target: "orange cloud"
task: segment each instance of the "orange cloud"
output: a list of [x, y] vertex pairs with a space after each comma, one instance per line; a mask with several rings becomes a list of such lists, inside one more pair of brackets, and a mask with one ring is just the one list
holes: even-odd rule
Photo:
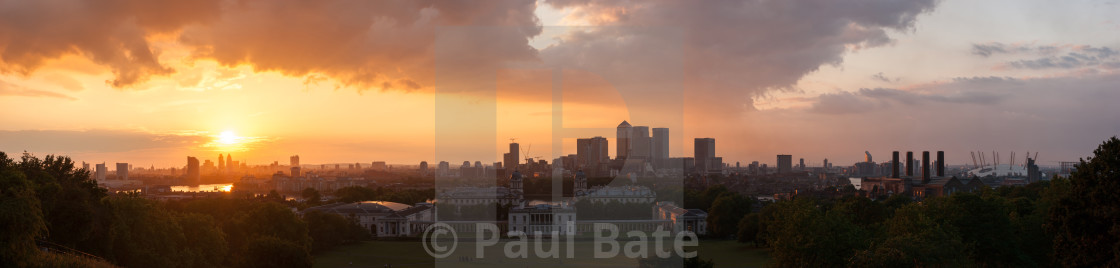
[[144, 82], [153, 76], [173, 74], [176, 70], [160, 59], [163, 47], [153, 44], [157, 38], [174, 40], [173, 49], [184, 48], [190, 52], [186, 60], [211, 59], [227, 66], [248, 65], [256, 71], [275, 71], [291, 76], [324, 75], [343, 85], [361, 89], [402, 90], [409, 91], [430, 87], [434, 59], [432, 53], [436, 28], [443, 26], [518, 26], [521, 31], [499, 36], [466, 37], [477, 38], [486, 42], [462, 42], [461, 53], [474, 53], [486, 61], [478, 64], [533, 58], [536, 51], [527, 45], [528, 39], [540, 33], [534, 1], [294, 1], [181, 0], [165, 1], [123, 0], [92, 3], [75, 0], [9, 2], [0, 12], [0, 71], [27, 75], [41, 68], [46, 61], [72, 55], [80, 55], [110, 70], [114, 77], [106, 83], [117, 88], [130, 87]]

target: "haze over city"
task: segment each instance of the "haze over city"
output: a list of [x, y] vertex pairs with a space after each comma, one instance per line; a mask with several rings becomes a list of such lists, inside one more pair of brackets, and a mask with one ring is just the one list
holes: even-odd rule
[[[575, 67], [562, 70], [564, 127], [601, 128], [592, 134], [612, 138], [611, 128], [624, 120], [657, 127], [659, 122], [635, 119], [618, 88], [656, 88], [616, 76], [657, 76], [662, 70], [646, 62], [617, 60], [622, 56], [680, 54], [680, 110], [681, 129], [671, 129], [671, 156], [691, 156], [693, 138], [714, 137], [725, 163], [760, 161], [773, 164], [775, 154], [791, 154], [818, 164], [822, 158], [844, 165], [862, 161], [864, 151], [884, 155], [893, 150], [944, 149], [951, 164], [966, 164], [969, 151], [1040, 151], [1043, 166], [1077, 159], [1089, 153], [1101, 139], [1120, 133], [1117, 83], [1120, 76], [1120, 26], [1114, 17], [1120, 10], [1113, 1], [887, 1], [852, 9], [847, 1], [751, 3], [654, 1], [601, 3], [572, 1], [505, 2], [465, 5], [442, 2], [260, 2], [194, 1], [149, 5], [139, 2], [114, 2], [105, 10], [59, 1], [26, 1], [6, 4], [0, 19], [0, 103], [9, 114], [0, 118], [0, 151], [63, 154], [85, 162], [127, 162], [140, 166], [183, 167], [185, 155], [207, 158], [229, 153], [250, 164], [268, 164], [298, 153], [309, 163], [344, 163], [378, 161], [414, 165], [422, 161], [500, 161], [502, 149], [511, 137], [545, 158], [574, 153], [575, 139], [564, 139], [563, 153], [552, 152], [552, 69], [507, 67], [519, 64], [557, 63]], [[495, 139], [479, 142], [490, 149], [442, 148], [452, 159], [435, 159], [437, 52], [478, 54], [476, 66], [498, 66], [493, 99]], [[457, 26], [499, 26], [520, 29], [498, 36], [466, 35], [452, 48], [440, 48], [436, 35]], [[472, 89], [437, 93], [474, 98]], [[651, 34], [650, 28], [672, 34]]]

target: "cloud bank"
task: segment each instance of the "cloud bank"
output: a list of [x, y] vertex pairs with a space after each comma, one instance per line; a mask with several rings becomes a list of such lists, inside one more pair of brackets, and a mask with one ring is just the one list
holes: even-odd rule
[[462, 25], [519, 27], [522, 31], [502, 36], [487, 36], [485, 46], [463, 46], [462, 53], [480, 53], [481, 65], [511, 60], [532, 59], [536, 53], [526, 42], [541, 31], [534, 12], [536, 5], [534, 1], [310, 1], [174, 0], [170, 1], [124, 0], [91, 2], [78, 0], [7, 1], [0, 5], [0, 71], [28, 74], [37, 70], [47, 61], [69, 55], [79, 55], [109, 69], [114, 77], [106, 83], [120, 89], [142, 83], [154, 76], [176, 73], [171, 63], [184, 59], [160, 60], [162, 49], [184, 49], [189, 51], [189, 60], [208, 59], [229, 66], [246, 64], [258, 71], [273, 71], [296, 77], [311, 76], [329, 77], [343, 85], [364, 89], [415, 90], [425, 86], [431, 75], [433, 32], [436, 27]]

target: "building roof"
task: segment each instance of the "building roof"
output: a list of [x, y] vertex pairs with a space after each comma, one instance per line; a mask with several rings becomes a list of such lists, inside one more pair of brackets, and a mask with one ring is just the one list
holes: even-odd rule
[[409, 208], [409, 206], [404, 204], [385, 201], [362, 201], [364, 202], [346, 203], [338, 203], [314, 207], [308, 208], [307, 211], [315, 210], [340, 214], [391, 214], [395, 212], [404, 210]]
[[457, 187], [440, 193], [439, 198], [461, 198], [459, 199], [468, 198], [504, 198], [513, 197], [511, 190], [505, 187], [493, 186], [495, 187]]
[[409, 207], [409, 208], [399, 211], [395, 214], [397, 214], [403, 217], [407, 217], [411, 215], [417, 214], [428, 210], [432, 208], [431, 206], [419, 205], [417, 206]]
[[589, 189], [585, 195], [592, 198], [609, 198], [632, 197], [651, 197], [656, 195], [655, 192], [644, 186], [602, 186], [600, 187], [596, 187]]
[[683, 216], [689, 216], [706, 217], [707, 215], [708, 214], [704, 211], [699, 209], [687, 209], [687, 212], [682, 215]]
[[628, 122], [624, 120], [623, 122], [618, 125], [618, 128], [631, 127], [631, 126]]
[[671, 213], [682, 215], [688, 213], [688, 210], [678, 207], [675, 203], [668, 201], [661, 201], [656, 203], [656, 206], [662, 209], [663, 210], [668, 211]]
[[928, 185], [932, 185], [943, 186], [957, 180], [957, 184], [961, 182], [954, 177], [935, 177], [937, 178], [932, 178], [929, 183], [926, 184]]

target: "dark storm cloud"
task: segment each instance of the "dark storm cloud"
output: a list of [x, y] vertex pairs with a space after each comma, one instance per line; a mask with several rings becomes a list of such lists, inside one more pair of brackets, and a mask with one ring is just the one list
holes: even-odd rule
[[999, 54], [1022, 54], [1045, 55], [1051, 55], [1061, 51], [1062, 47], [1051, 45], [1016, 44], [1006, 44], [999, 42], [990, 42], [986, 43], [976, 43], [972, 45], [971, 53], [978, 56], [987, 57]]
[[[821, 140], [823, 130], [828, 141], [809, 148], [804, 154], [816, 153], [817, 147], [826, 146], [835, 152], [850, 152], [848, 159], [855, 159], [865, 150], [875, 153], [888, 153], [893, 150], [945, 150], [949, 162], [960, 163], [969, 160], [968, 151], [983, 150], [1039, 151], [1045, 165], [1056, 165], [1058, 161], [1070, 161], [1090, 154], [1100, 141], [1120, 134], [1120, 126], [1111, 122], [1120, 117], [1120, 110], [1114, 103], [1120, 96], [1116, 86], [1120, 81], [1120, 75], [1100, 73], [1075, 77], [1016, 79], [993, 77], [961, 78], [949, 82], [928, 84], [904, 89], [873, 89], [821, 95], [808, 109], [791, 109], [769, 110], [752, 115], [749, 122], [758, 122], [767, 128], [748, 129], [748, 134], [769, 144], [784, 140], [793, 142]], [[845, 156], [825, 155], [840, 159]]]
[[143, 82], [152, 76], [170, 74], [175, 71], [159, 58], [160, 52], [150, 38], [170, 38], [187, 47], [193, 59], [212, 59], [226, 65], [248, 64], [258, 71], [274, 71], [297, 77], [312, 74], [326, 75], [343, 84], [363, 88], [414, 90], [430, 83], [434, 29], [439, 26], [473, 25], [478, 26], [516, 26], [521, 30], [498, 36], [486, 36], [482, 45], [461, 47], [463, 53], [475, 53], [488, 60], [479, 64], [533, 58], [536, 52], [527, 44], [527, 39], [540, 33], [539, 24], [534, 14], [535, 1], [297, 1], [178, 0], [168, 1], [126, 0], [106, 1], [48, 0], [44, 1], [7, 1], [0, 5], [0, 70], [30, 74], [46, 61], [68, 55], [81, 55], [111, 70], [115, 77], [109, 83], [115, 87], [125, 87]]
[[182, 0], [160, 1], [134, 0], [99, 1], [59, 0], [38, 1], [4, 1], [0, 6], [0, 70], [27, 74], [41, 67], [46, 60], [55, 59], [67, 55], [80, 55], [108, 68], [115, 76], [109, 83], [116, 87], [131, 85], [145, 80], [152, 75], [170, 74], [173, 70], [158, 61], [159, 51], [155, 51], [146, 37], [153, 35], [171, 33], [188, 24], [205, 22], [218, 17], [218, 2], [213, 0]]
[[959, 92], [947, 95], [923, 94], [904, 90], [885, 88], [875, 88], [873, 89], [863, 88], [859, 90], [859, 95], [880, 100], [889, 100], [908, 105], [916, 105], [931, 102], [956, 103], [979, 104], [993, 104], [1001, 100], [1002, 96], [988, 92], [978, 91], [971, 91]]
[[1006, 54], [1012, 56], [1030, 57], [1026, 59], [1015, 60], [1006, 62], [1003, 66], [1015, 69], [1032, 69], [1036, 70], [1051, 69], [1109, 68], [1120, 62], [1120, 57], [1117, 57], [1117, 52], [1109, 47], [1095, 47], [1084, 45], [1063, 45], [1059, 46], [1053, 45], [1011, 45], [995, 42], [972, 45], [972, 54], [987, 57], [998, 54]]
[[1005, 47], [1002, 43], [988, 43], [984, 44], [972, 44], [972, 54], [973, 54], [985, 57], [991, 56], [993, 54], [1004, 53], [1008, 52]]
[[971, 78], [955, 78], [951, 83], [922, 86], [914, 89], [906, 90], [890, 88], [862, 88], [855, 92], [845, 92], [821, 94], [811, 107], [809, 111], [826, 114], [843, 114], [868, 112], [885, 108], [898, 107], [915, 107], [930, 104], [960, 104], [983, 105], [997, 105], [1014, 93], [1011, 88], [1022, 85], [1020, 81], [1012, 78], [992, 77], [973, 77]]
[[817, 113], [828, 114], [847, 114], [867, 112], [877, 109], [882, 103], [876, 102], [871, 99], [856, 93], [846, 92], [838, 92], [840, 93], [824, 94], [820, 95], [816, 102], [811, 106], [810, 111]]
[[1074, 47], [1073, 51], [1060, 56], [1052, 56], [1030, 60], [1021, 60], [1009, 62], [1007, 65], [1013, 68], [1028, 69], [1072, 69], [1086, 67], [1105, 67], [1110, 66], [1120, 61], [1115, 57], [1116, 53], [1111, 49], [1107, 47], [1096, 48], [1090, 47]]
[[890, 83], [895, 82], [897, 82], [901, 79], [897, 78], [893, 78], [893, 79], [886, 76], [883, 72], [879, 72], [879, 73], [872, 75], [871, 78], [878, 81], [886, 82]]
[[[541, 52], [546, 61], [551, 59], [574, 61], [583, 66], [626, 66], [620, 70], [637, 74], [647, 70], [640, 65], [615, 60], [618, 53], [641, 53], [649, 57], [684, 53], [684, 86], [690, 92], [686, 96], [694, 103], [704, 103], [700, 109], [726, 109], [718, 112], [734, 112], [750, 106], [751, 98], [773, 90], [787, 89], [807, 74], [827, 64], [840, 64], [847, 51], [884, 45], [890, 42], [887, 31], [904, 31], [911, 29], [919, 15], [932, 10], [938, 2], [933, 0], [893, 1], [842, 1], [820, 0], [785, 1], [571, 1], [556, 0], [545, 3], [560, 8], [574, 8], [572, 16], [608, 26], [637, 26], [632, 28], [589, 29]], [[644, 30], [657, 27], [680, 29], [683, 33], [683, 48], [666, 46]], [[652, 73], [645, 77], [659, 77]]]

